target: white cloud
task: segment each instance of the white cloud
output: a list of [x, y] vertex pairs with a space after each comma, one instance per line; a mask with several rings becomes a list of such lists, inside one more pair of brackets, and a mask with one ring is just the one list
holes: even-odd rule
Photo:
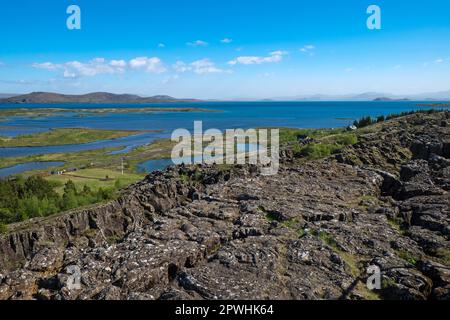
[[305, 54], [308, 54], [310, 56], [314, 56], [315, 54], [314, 50], [317, 48], [315, 46], [310, 44], [311, 45], [306, 45], [299, 49], [299, 51]]
[[55, 64], [50, 62], [47, 62], [43, 63], [35, 63], [32, 65], [34, 68], [50, 70], [54, 70], [61, 67], [61, 65]]
[[147, 65], [147, 57], [140, 57], [130, 60], [129, 65], [130, 63], [131, 68], [136, 68], [134, 69], [143, 68]]
[[224, 72], [224, 70], [217, 68], [213, 62], [208, 59], [201, 59], [203, 60], [198, 60], [191, 63], [190, 66], [191, 66], [193, 71], [197, 74], [203, 74], [220, 73]]
[[427, 61], [423, 63], [423, 67], [427, 67], [433, 64], [441, 64], [447, 62], [445, 61], [450, 61], [450, 58], [439, 58], [435, 60], [430, 62], [431, 61]]
[[113, 60], [109, 63], [103, 58], [95, 58], [85, 63], [77, 61], [72, 61], [61, 64], [56, 64], [51, 62], [39, 63], [34, 63], [32, 66], [35, 68], [49, 70], [63, 70], [63, 76], [66, 78], [76, 78], [82, 76], [95, 76], [101, 74], [107, 74], [124, 73], [124, 68], [123, 61]]
[[63, 74], [64, 78], [77, 78], [77, 74], [66, 69]]
[[288, 52], [279, 50], [270, 53], [269, 56], [264, 57], [256, 56], [242, 56], [238, 57], [235, 59], [228, 62], [228, 64], [233, 66], [238, 64], [249, 65], [257, 64], [270, 63], [274, 63], [279, 62], [284, 58], [282, 57], [288, 54]]
[[182, 61], [177, 61], [172, 67], [176, 72], [183, 73], [191, 70], [191, 67]]
[[233, 42], [234, 41], [230, 38], [225, 38], [221, 40], [221, 43], [228, 44]]
[[208, 46], [208, 43], [204, 41], [200, 40], [195, 40], [197, 41], [189, 42], [187, 44], [188, 46], [199, 47], [204, 47]]
[[68, 62], [63, 65], [64, 71], [64, 76], [69, 78], [73, 78], [81, 76], [85, 76], [90, 77], [102, 74], [116, 74], [125, 72], [122, 61], [114, 60], [109, 63], [103, 58], [95, 58], [86, 63], [75, 61]]
[[290, 53], [286, 51], [277, 50], [279, 51], [274, 51], [269, 54], [272, 56], [282, 56], [287, 55]]
[[124, 60], [112, 60], [108, 61], [103, 58], [96, 58], [87, 62], [73, 61], [58, 64], [50, 62], [38, 63], [31, 65], [35, 68], [49, 70], [61, 70], [64, 78], [92, 77], [103, 74], [124, 74], [129, 66], [134, 69], [139, 69], [141, 68], [150, 73], [161, 73], [165, 71], [165, 69], [160, 59], [155, 57], [152, 58], [142, 57], [134, 58], [128, 63]]
[[139, 57], [134, 59], [130, 60], [129, 64], [131, 68], [136, 69], [145, 69], [147, 72], [152, 73], [164, 73], [166, 70], [161, 60], [157, 57], [150, 57], [152, 58], [144, 57]]
[[217, 67], [214, 62], [209, 59], [205, 58], [206, 59], [197, 60], [193, 62], [188, 64], [182, 61], [178, 61], [172, 66], [175, 71], [181, 73], [191, 71], [197, 74], [201, 75], [205, 74], [224, 73], [230, 73], [230, 70], [224, 70]]
[[116, 67], [125, 68], [127, 65], [126, 61], [122, 60], [111, 60], [109, 64], [114, 67]]
[[163, 43], [159, 43], [158, 46], [160, 48], [165, 48], [165, 44]]

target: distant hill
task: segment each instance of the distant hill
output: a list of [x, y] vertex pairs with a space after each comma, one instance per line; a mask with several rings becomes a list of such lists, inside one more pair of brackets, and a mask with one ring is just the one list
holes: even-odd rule
[[419, 94], [414, 94], [396, 95], [387, 93], [375, 92], [367, 92], [359, 94], [330, 95], [323, 94], [307, 95], [302, 95], [287, 97], [281, 97], [271, 98], [275, 101], [410, 101], [450, 101], [450, 91], [443, 91], [439, 92], [435, 92]]
[[17, 94], [1, 93], [0, 93], [0, 99], [10, 98], [11, 97], [19, 95]]
[[373, 100], [374, 101], [410, 101], [410, 99], [404, 98], [397, 98], [399, 99], [394, 98], [384, 97], [380, 97]]
[[104, 104], [110, 104], [119, 103], [123, 104], [132, 103], [165, 103], [188, 102], [195, 102], [200, 100], [190, 99], [178, 99], [168, 96], [163, 95], [150, 97], [141, 97], [137, 95], [125, 94], [117, 94], [102, 92], [91, 93], [83, 95], [68, 95], [45, 92], [33, 92], [33, 93], [0, 99], [0, 103], [23, 104], [28, 104], [32, 103], [41, 104], [66, 103], [81, 103]]
[[375, 92], [363, 92], [365, 93], [355, 94], [332, 95], [324, 94], [301, 95], [290, 97], [278, 97], [273, 99], [277, 101], [371, 101], [377, 98], [382, 97], [390, 97], [390, 95], [385, 93]]

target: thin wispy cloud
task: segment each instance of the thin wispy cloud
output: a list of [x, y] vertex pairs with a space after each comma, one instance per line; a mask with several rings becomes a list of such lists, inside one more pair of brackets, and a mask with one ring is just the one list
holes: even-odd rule
[[163, 43], [159, 43], [158, 46], [158, 48], [164, 48], [167, 46]]
[[307, 51], [314, 50], [315, 48], [315, 46], [313, 45], [305, 45], [304, 47], [299, 50], [303, 51]]
[[224, 70], [217, 67], [216, 67], [214, 63], [208, 59], [201, 59], [203, 60], [198, 60], [191, 63], [194, 73], [199, 74], [221, 73], [225, 72]]
[[176, 72], [183, 73], [191, 70], [191, 67], [189, 65], [182, 61], [177, 61], [172, 67]]
[[274, 63], [282, 61], [283, 57], [284, 56], [288, 54], [288, 52], [279, 50], [271, 52], [268, 56], [261, 57], [263, 56], [242, 56], [238, 57], [235, 59], [228, 62], [229, 65], [234, 66], [238, 64], [247, 65], [261, 64], [268, 63]]
[[263, 78], [268, 78], [273, 76], [275, 74], [272, 72], [266, 72], [258, 75]]
[[221, 40], [221, 43], [228, 44], [233, 42], [234, 41], [230, 38], [225, 38]]
[[197, 47], [204, 47], [208, 46], [208, 42], [206, 42], [202, 40], [195, 40], [197, 41], [189, 42], [187, 44], [188, 46]]
[[435, 59], [436, 60], [429, 62], [431, 61], [427, 61], [423, 63], [423, 67], [427, 67], [434, 64], [442, 64], [448, 61], [450, 61], [450, 58], [441, 58], [442, 57]]
[[315, 45], [309, 44], [310, 45], [306, 45], [299, 49], [299, 51], [310, 56], [314, 56], [315, 54], [315, 49], [316, 49]]
[[174, 82], [180, 78], [181, 77], [177, 74], [175, 75], [169, 76], [164, 78], [162, 81], [163, 84], [169, 84]]
[[15, 80], [5, 80], [1, 79], [0, 82], [0, 83], [7, 84], [26, 85], [48, 85], [56, 82], [56, 80], [54, 79], [50, 79], [45, 81], [41, 80], [27, 80], [23, 79]]
[[45, 62], [43, 63], [34, 63], [31, 65], [35, 68], [39, 69], [54, 70], [58, 68], [62, 67], [62, 65], [55, 64], [50, 62]]
[[123, 68], [125, 68], [127, 65], [126, 61], [122, 60], [111, 60], [109, 64], [114, 67]]
[[198, 60], [192, 62], [188, 64], [182, 61], [177, 61], [172, 67], [176, 72], [181, 73], [188, 72], [190, 71], [196, 74], [202, 75], [206, 74], [223, 73], [228, 73], [231, 71], [222, 69], [216, 66], [214, 62], [207, 58]]

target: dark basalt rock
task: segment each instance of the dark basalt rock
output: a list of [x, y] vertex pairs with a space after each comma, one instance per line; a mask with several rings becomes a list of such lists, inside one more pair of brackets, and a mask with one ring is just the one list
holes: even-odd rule
[[[450, 181], [450, 164], [448, 148], [449, 126], [441, 124], [448, 121], [448, 112], [417, 114], [379, 124], [369, 130], [355, 146], [348, 147], [334, 158], [298, 165], [292, 150], [282, 149], [280, 174], [270, 177], [260, 175], [258, 166], [241, 166], [225, 169], [214, 166], [182, 166], [155, 173], [125, 190], [117, 201], [83, 210], [73, 211], [51, 218], [34, 220], [13, 226], [11, 232], [0, 237], [0, 299], [31, 299], [54, 300], [89, 299], [115, 300], [243, 299], [430, 299], [450, 299], [449, 259], [450, 253], [450, 199], [448, 192]], [[378, 265], [382, 273], [382, 289], [375, 291], [366, 289], [367, 266]], [[75, 265], [80, 272], [80, 289], [72, 288], [68, 268]]]

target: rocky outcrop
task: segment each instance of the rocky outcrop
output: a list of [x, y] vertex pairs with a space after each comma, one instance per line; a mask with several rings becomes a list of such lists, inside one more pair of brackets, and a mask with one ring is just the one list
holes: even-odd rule
[[[306, 163], [298, 162], [291, 150], [283, 150], [281, 154], [283, 162], [278, 176], [263, 176], [255, 166], [227, 166], [177, 167], [153, 174], [124, 191], [118, 201], [41, 220], [36, 220], [14, 226], [12, 231], [0, 238], [0, 298], [5, 299], [355, 299], [449, 299], [450, 285], [449, 198], [450, 164], [448, 154], [448, 113], [441, 112], [408, 116], [370, 128], [357, 145], [347, 148], [334, 158]], [[379, 266], [382, 274], [382, 289], [371, 291], [366, 286], [368, 266]]]

